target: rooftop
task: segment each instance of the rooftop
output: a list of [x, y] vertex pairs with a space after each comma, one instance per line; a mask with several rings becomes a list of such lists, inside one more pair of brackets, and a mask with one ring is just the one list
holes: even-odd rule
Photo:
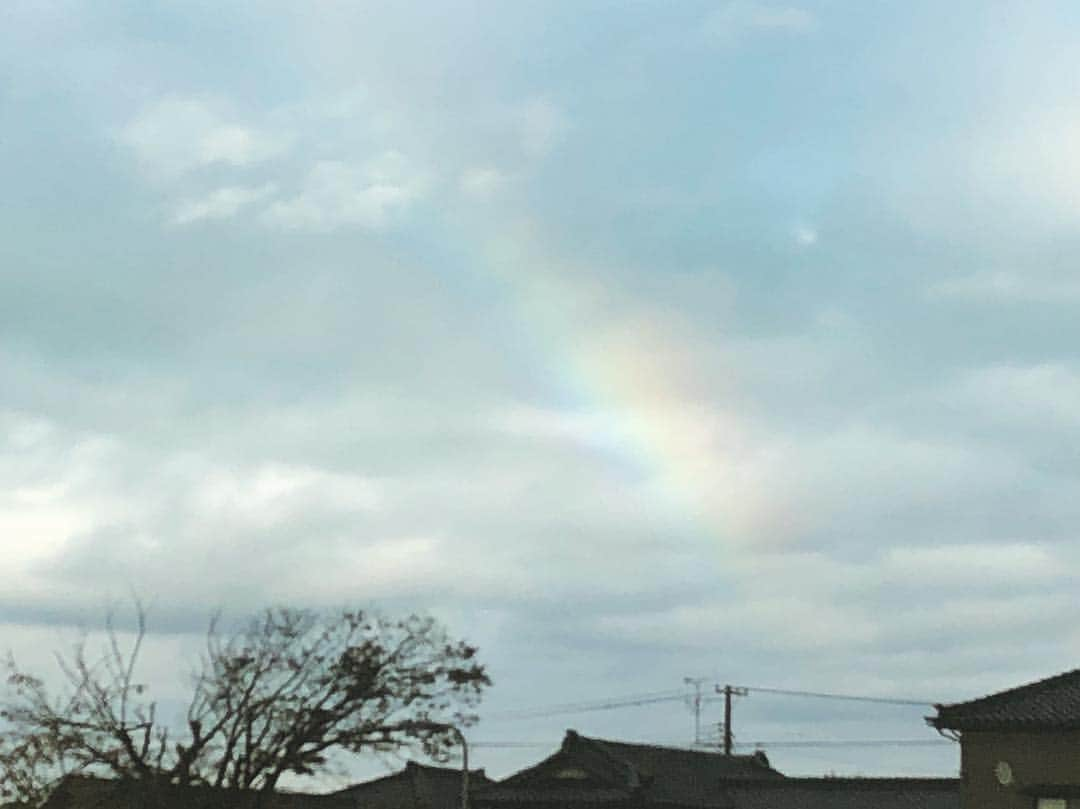
[[[393, 804], [398, 809], [459, 809], [461, 800], [461, 769], [432, 766], [409, 761], [402, 770], [377, 779], [359, 783], [338, 791], [333, 795], [352, 799], [356, 804], [373, 806]], [[483, 769], [470, 770], [470, 793], [493, 783], [486, 775]]]
[[347, 797], [281, 792], [265, 796], [262, 804], [258, 803], [258, 793], [214, 788], [205, 786], [180, 786], [130, 780], [119, 780], [78, 775], [65, 778], [56, 788], [41, 809], [248, 809], [259, 805], [261, 809], [354, 809], [356, 803]]
[[728, 806], [720, 788], [726, 780], [783, 779], [783, 775], [772, 768], [764, 754], [726, 756], [718, 752], [629, 743], [587, 737], [569, 729], [559, 750], [536, 765], [513, 775], [477, 796], [479, 801], [502, 802], [584, 801], [598, 803], [624, 800], [632, 795], [639, 795], [650, 803], [708, 807]]
[[724, 788], [732, 809], [960, 809], [960, 779], [936, 778], [830, 778], [789, 778], [768, 781], [756, 780], [732, 784]]
[[962, 731], [995, 730], [1061, 730], [1080, 729], [1080, 668], [966, 702], [937, 706], [937, 716], [927, 718], [928, 723], [937, 728]]

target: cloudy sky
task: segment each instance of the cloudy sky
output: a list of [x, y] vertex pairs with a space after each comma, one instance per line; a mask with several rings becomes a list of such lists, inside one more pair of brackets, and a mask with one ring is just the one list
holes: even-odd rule
[[[152, 606], [148, 665], [165, 697], [181, 688], [178, 664], [218, 606], [237, 616], [271, 602], [315, 606], [351, 603], [430, 612], [479, 645], [495, 679], [474, 742], [533, 742], [540, 747], [477, 747], [479, 761], [499, 776], [544, 756], [567, 728], [629, 740], [688, 743], [692, 716], [679, 699], [637, 708], [514, 720], [510, 711], [682, 688], [687, 675], [714, 682], [946, 701], [969, 697], [1076, 666], [1080, 653], [1075, 586], [1080, 554], [1080, 270], [1080, 10], [1071, 2], [707, 2], [169, 3], [8, 0], [0, 11], [0, 619], [4, 644], [33, 664], [136, 591]], [[738, 741], [934, 740], [921, 708], [756, 695], [736, 705]], [[774, 747], [772, 761], [789, 773], [953, 774], [959, 763], [955, 746]]]

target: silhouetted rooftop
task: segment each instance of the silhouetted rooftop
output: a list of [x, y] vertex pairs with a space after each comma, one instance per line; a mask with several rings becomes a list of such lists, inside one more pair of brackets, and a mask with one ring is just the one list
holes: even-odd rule
[[938, 729], [965, 730], [1051, 730], [1080, 729], [1080, 668], [966, 702], [937, 706], [937, 716], [927, 718], [930, 724]]

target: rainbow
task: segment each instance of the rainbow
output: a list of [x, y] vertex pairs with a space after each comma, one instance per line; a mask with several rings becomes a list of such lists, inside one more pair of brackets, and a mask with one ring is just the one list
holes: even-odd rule
[[686, 327], [676, 315], [661, 321], [655, 313], [614, 314], [613, 293], [590, 274], [544, 255], [534, 228], [525, 223], [495, 236], [488, 234], [467, 241], [461, 234], [476, 235], [484, 230], [455, 222], [457, 235], [441, 232], [455, 248], [450, 259], [455, 268], [494, 288], [512, 308], [512, 317], [524, 325], [516, 337], [523, 340], [530, 359], [550, 377], [563, 406], [540, 412], [523, 409], [521, 416], [535, 427], [567, 435], [610, 458], [652, 492], [671, 515], [723, 539], [736, 539], [748, 502], [732, 502], [747, 494], [739, 479], [737, 458], [745, 451], [741, 439], [746, 429], [732, 413], [721, 409], [702, 391], [699, 372], [673, 334]]

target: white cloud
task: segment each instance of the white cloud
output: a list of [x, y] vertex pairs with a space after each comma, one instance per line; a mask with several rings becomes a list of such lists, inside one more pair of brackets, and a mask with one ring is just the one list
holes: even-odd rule
[[370, 229], [383, 229], [424, 195], [426, 184], [422, 175], [397, 151], [388, 151], [360, 166], [338, 161], [318, 162], [310, 171], [300, 193], [293, 198], [276, 202], [267, 209], [265, 216], [267, 223], [298, 230], [328, 231], [347, 226], [357, 226]]
[[760, 4], [749, 2], [729, 2], [712, 12], [706, 19], [701, 29], [709, 40], [730, 41], [746, 33], [755, 31], [766, 32], [772, 31], [794, 34], [803, 34], [812, 31], [816, 26], [816, 20], [813, 14], [807, 10], [792, 6], [777, 6]]
[[959, 144], [961, 162], [970, 173], [970, 181], [976, 186], [973, 193], [987, 196], [997, 203], [1014, 206], [1018, 200], [1041, 220], [1061, 218], [1074, 226], [1080, 213], [1080, 159], [1075, 146], [1080, 133], [1080, 111], [1072, 98], [1054, 100], [1046, 111], [1011, 114], [997, 126], [981, 128]]
[[1001, 545], [972, 544], [925, 547], [893, 547], [887, 553], [879, 575], [884, 581], [893, 577], [940, 586], [957, 586], [967, 589], [990, 585], [1010, 584], [1015, 587], [1022, 583], [1035, 582], [1048, 582], [1062, 575], [1064, 569], [1062, 560], [1056, 559], [1048, 548], [1029, 543], [1010, 543]]
[[56, 551], [68, 537], [92, 524], [96, 515], [104, 513], [123, 515], [127, 510], [122, 498], [113, 497], [99, 485], [108, 477], [101, 472], [117, 462], [119, 447], [115, 441], [99, 435], [70, 434], [48, 420], [0, 411], [0, 536], [5, 537], [0, 572], [9, 582], [18, 579], [25, 573], [27, 565]]
[[490, 417], [490, 425], [495, 431], [516, 437], [545, 442], [566, 442], [580, 446], [613, 449], [618, 448], [622, 437], [619, 433], [617, 417], [612, 414], [599, 411], [564, 411], [520, 405], [494, 412]]
[[120, 133], [120, 140], [132, 149], [144, 170], [155, 179], [173, 180], [189, 172], [217, 164], [240, 167], [258, 164], [282, 153], [288, 149], [288, 138], [245, 125], [230, 119], [212, 102], [197, 98], [170, 97], [156, 102], [143, 109]]
[[521, 109], [519, 116], [519, 134], [522, 151], [530, 158], [539, 158], [545, 156], [561, 143], [571, 126], [569, 118], [562, 109], [546, 98], [537, 98], [529, 101]]
[[810, 247], [814, 245], [818, 242], [818, 231], [813, 227], [804, 223], [799, 223], [792, 229], [792, 236], [797, 244], [801, 247]]
[[459, 177], [459, 190], [464, 196], [476, 199], [488, 198], [498, 193], [508, 181], [508, 176], [496, 168], [485, 166], [466, 168]]
[[646, 645], [669, 646], [674, 645], [697, 650], [714, 648], [719, 637], [733, 645], [751, 644], [772, 649], [795, 650], [827, 648], [842, 649], [860, 646], [874, 640], [880, 631], [878, 619], [858, 607], [834, 605], [826, 599], [811, 599], [793, 589], [790, 593], [760, 598], [751, 595], [735, 604], [726, 601], [691, 605], [680, 605], [665, 611], [603, 616], [596, 620], [595, 628], [598, 633]]
[[220, 188], [201, 198], [184, 202], [178, 206], [171, 220], [175, 225], [186, 225], [205, 220], [220, 220], [229, 219], [237, 215], [240, 211], [273, 195], [277, 189], [274, 184], [268, 183], [261, 186], [253, 187], [232, 186]]
[[926, 296], [932, 300], [955, 300], [979, 302], [1029, 303], [1080, 303], [1080, 279], [1058, 278], [1044, 278], [1007, 272], [969, 274], [946, 279], [931, 284], [926, 291]]
[[966, 373], [946, 395], [946, 401], [964, 412], [989, 415], [1000, 421], [1035, 426], [1075, 429], [1080, 426], [1080, 373], [1066, 365], [1058, 363], [1042, 363], [1033, 365], [1002, 365], [983, 368]]
[[334, 473], [314, 467], [275, 463], [269, 463], [240, 470], [211, 469], [203, 473], [191, 491], [191, 510], [209, 521], [222, 514], [233, 514], [236, 519], [252, 525], [270, 527], [298, 510], [316, 505], [323, 509], [346, 512], [370, 511], [377, 508], [381, 499], [377, 485], [371, 479]]

